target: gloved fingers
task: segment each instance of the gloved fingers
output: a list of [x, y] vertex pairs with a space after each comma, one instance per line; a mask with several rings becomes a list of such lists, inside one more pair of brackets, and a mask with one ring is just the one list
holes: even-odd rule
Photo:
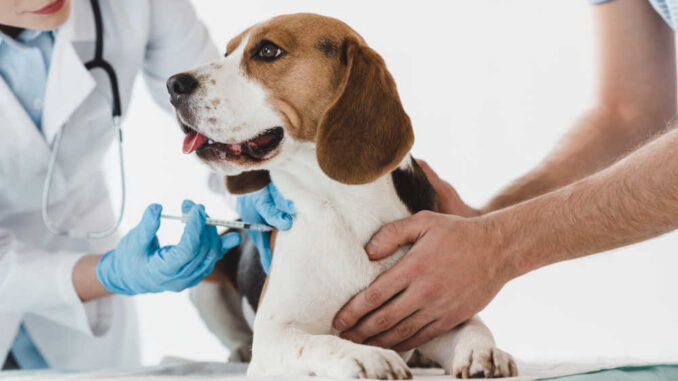
[[156, 252], [160, 247], [159, 240], [157, 236], [157, 234], [152, 240], [149, 246], [148, 251], [149, 252]]
[[183, 200], [181, 208], [182, 212], [182, 214], [188, 214], [191, 210], [196, 204], [191, 200], [187, 199]]
[[[204, 261], [191, 273], [186, 277], [190, 279], [188, 283], [188, 288], [192, 287], [198, 284], [201, 280], [212, 272], [217, 262], [222, 258], [226, 251], [224, 251], [220, 250], [210, 250], [210, 254], [206, 255]], [[229, 233], [226, 239], [232, 243], [237, 241], [236, 246], [239, 242], [240, 238], [239, 234], [235, 233]], [[233, 239], [233, 235], [238, 236], [237, 240]]]
[[[202, 228], [199, 245], [203, 246], [207, 245], [212, 249], [219, 250], [221, 245], [220, 238], [218, 234], [216, 226], [204, 225]], [[197, 205], [191, 200], [186, 199], [182, 203], [182, 213], [186, 214], [190, 212], [192, 208]], [[200, 205], [203, 210], [205, 218], [207, 218], [210, 216], [204, 211], [204, 206]]]
[[255, 209], [263, 218], [267, 224], [282, 230], [289, 230], [292, 226], [292, 216], [281, 210], [276, 207], [271, 196], [267, 195], [266, 197], [262, 197], [255, 200], [254, 205]]
[[222, 255], [229, 251], [233, 248], [241, 243], [242, 239], [241, 235], [238, 233], [229, 233], [220, 238], [221, 242], [221, 247]]
[[275, 185], [272, 182], [268, 184], [269, 192], [276, 207], [286, 213], [292, 217], [296, 216], [296, 210], [294, 206], [294, 203], [290, 200], [285, 199]]
[[180, 279], [191, 279], [197, 271], [198, 272], [204, 262], [208, 260], [210, 252], [208, 245], [203, 245], [198, 247], [198, 252], [193, 255], [187, 260], [182, 263], [175, 263], [171, 266], [167, 275], [173, 278]]
[[206, 214], [202, 205], [194, 205], [189, 212], [187, 221], [185, 225], [183, 234], [177, 246], [179, 252], [183, 253], [184, 257], [180, 258], [175, 258], [183, 264], [187, 262], [193, 258], [197, 254], [200, 247], [202, 233], [206, 227], [205, 222], [206, 218]]
[[197, 271], [193, 275], [186, 288], [190, 288], [194, 287], [199, 283], [207, 276], [212, 273], [215, 267], [217, 261], [212, 261], [210, 262], [205, 262], [201, 268]]
[[[185, 262], [177, 272], [176, 277], [185, 279], [192, 278], [197, 273], [201, 272], [202, 264], [206, 263], [215, 262], [222, 257], [222, 243], [215, 226], [211, 226], [203, 225], [201, 234], [199, 236], [199, 240], [192, 255], [185, 255]], [[181, 251], [190, 250], [189, 246], [178, 249]], [[204, 211], [204, 207], [198, 206], [202, 209], [201, 214], [206, 217], [207, 216]]]
[[146, 208], [141, 221], [130, 233], [134, 239], [136, 244], [143, 245], [147, 245], [151, 243], [156, 236], [156, 234], [160, 226], [160, 218], [162, 211], [162, 206], [158, 204], [152, 204]]
[[202, 263], [200, 267], [196, 269], [192, 275], [191, 273], [189, 284], [195, 285], [195, 284], [199, 283], [202, 279], [208, 275], [213, 271], [216, 264], [221, 257], [208, 256], [208, 258]]
[[256, 246], [260, 261], [265, 272], [268, 273], [272, 259], [271, 257], [270, 240], [271, 233], [267, 232], [253, 232], [248, 231], [248, 233], [254, 242]]
[[271, 265], [272, 259], [270, 248], [264, 249], [258, 248], [258, 251], [260, 262], [265, 273], [268, 274]]

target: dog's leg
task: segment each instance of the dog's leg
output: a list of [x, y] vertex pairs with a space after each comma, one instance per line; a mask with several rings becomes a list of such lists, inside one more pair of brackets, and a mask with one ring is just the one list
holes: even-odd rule
[[229, 284], [206, 282], [202, 282], [190, 291], [190, 298], [208, 328], [230, 351], [229, 362], [250, 362], [251, 356], [252, 332], [242, 312], [242, 299], [238, 292]]
[[356, 344], [332, 335], [317, 335], [309, 334], [299, 327], [289, 324], [282, 326], [270, 325], [264, 329], [255, 323], [255, 336], [252, 361], [248, 370], [248, 376], [294, 373], [301, 375], [313, 375], [343, 379], [348, 378], [395, 379], [409, 379], [413, 377], [404, 361], [395, 351], [379, 348]]
[[424, 355], [440, 364], [446, 372], [458, 378], [477, 378], [508, 377], [517, 376], [517, 367], [512, 357], [496, 347], [493, 336], [489, 330], [478, 317], [473, 317], [464, 324], [418, 348]]

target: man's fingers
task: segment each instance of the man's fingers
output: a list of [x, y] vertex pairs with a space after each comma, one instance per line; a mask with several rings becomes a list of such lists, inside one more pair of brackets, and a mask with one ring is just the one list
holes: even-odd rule
[[392, 254], [398, 247], [415, 242], [424, 232], [431, 223], [427, 220], [434, 216], [434, 213], [426, 211], [420, 212], [412, 216], [385, 225], [374, 235], [366, 246], [366, 251], [370, 259], [375, 260], [384, 258]]
[[410, 338], [396, 345], [393, 349], [398, 352], [405, 352], [412, 349], [416, 348], [424, 344], [440, 335], [448, 330], [442, 324], [439, 320], [436, 320], [431, 322], [422, 328], [415, 334]]
[[421, 167], [430, 183], [431, 182], [441, 181], [439, 177], [435, 171], [430, 167], [426, 161], [420, 159], [416, 159], [417, 164]]
[[448, 214], [456, 215], [468, 218], [478, 216], [481, 212], [467, 205], [461, 198], [455, 188], [446, 181], [440, 178], [434, 170], [423, 160], [416, 160], [424, 172], [435, 191], [437, 196], [437, 200], [438, 212]]
[[[394, 326], [398, 325], [400, 321], [404, 320], [417, 311], [419, 305], [413, 294], [406, 290], [391, 300], [385, 305], [374, 312], [362, 320], [354, 327], [342, 333], [340, 337], [358, 343], [362, 343], [371, 338], [387, 331], [390, 332]], [[392, 344], [396, 344], [408, 338], [409, 336], [402, 338]]]
[[342, 332], [352, 327], [364, 316], [370, 312], [381, 306], [395, 295], [407, 287], [407, 282], [406, 277], [402, 276], [397, 266], [382, 274], [367, 288], [356, 295], [338, 312], [333, 323], [334, 327]]
[[421, 312], [415, 312], [387, 331], [366, 341], [365, 344], [387, 348], [391, 348], [400, 343], [404, 342], [409, 339], [425, 326], [432, 322], [432, 319]]

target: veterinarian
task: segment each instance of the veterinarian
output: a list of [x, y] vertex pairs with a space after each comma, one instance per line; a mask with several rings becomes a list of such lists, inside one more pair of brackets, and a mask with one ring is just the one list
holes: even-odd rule
[[[129, 366], [139, 363], [138, 333], [131, 299], [112, 294], [132, 295], [151, 292], [178, 291], [193, 286], [207, 274], [225, 251], [240, 242], [238, 235], [220, 238], [214, 227], [205, 227], [205, 208], [186, 200], [181, 209], [190, 216], [178, 245], [160, 247], [156, 234], [160, 224], [161, 206], [150, 205], [138, 226], [121, 239], [114, 233], [117, 219], [111, 206], [101, 163], [103, 154], [117, 137], [117, 113], [127, 110], [135, 77], [142, 72], [149, 89], [160, 106], [170, 109], [164, 81], [172, 74], [219, 56], [203, 25], [198, 20], [188, 0], [2, 0], [0, 6], [0, 364], [3, 369], [29, 369], [52, 368], [75, 369]], [[52, 182], [46, 207], [42, 207], [41, 199], [46, 178]], [[51, 171], [49, 162], [53, 156], [55, 164]]]
[[[676, 118], [676, 62], [673, 30], [678, 24], [678, 0], [590, 0], [594, 5], [599, 71], [597, 99], [557, 147], [540, 165], [502, 190], [483, 209], [473, 209], [465, 204], [450, 185], [436, 175], [425, 163], [421, 163], [437, 192], [439, 213], [424, 212], [384, 226], [366, 246], [367, 255], [374, 261], [389, 256], [399, 245], [414, 245], [404, 258], [346, 304], [336, 316], [334, 324], [344, 337], [353, 341], [402, 350], [414, 348], [463, 322], [484, 308], [508, 281], [546, 265], [597, 253], [651, 238], [678, 228], [678, 129], [667, 128], [667, 123]], [[294, 212], [267, 189], [241, 200], [245, 212], [256, 208], [264, 220], [274, 223], [271, 214], [286, 221], [278, 227], [290, 228]], [[259, 244], [260, 251], [268, 250], [264, 244]]]

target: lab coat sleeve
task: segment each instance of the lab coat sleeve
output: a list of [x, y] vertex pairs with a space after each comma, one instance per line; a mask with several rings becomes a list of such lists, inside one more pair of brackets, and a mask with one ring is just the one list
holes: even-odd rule
[[219, 56], [217, 49], [210, 37], [207, 29], [198, 18], [189, 0], [149, 0], [151, 12], [150, 31], [145, 55], [144, 70], [144, 77], [148, 87], [155, 101], [167, 111], [171, 111], [166, 85], [167, 79], [173, 75], [218, 58]]
[[75, 291], [72, 280], [72, 271], [77, 261], [86, 254], [68, 251], [48, 252], [31, 248], [25, 244], [16, 240], [12, 231], [0, 229], [0, 314], [34, 314], [92, 335], [92, 330], [83, 304]]

